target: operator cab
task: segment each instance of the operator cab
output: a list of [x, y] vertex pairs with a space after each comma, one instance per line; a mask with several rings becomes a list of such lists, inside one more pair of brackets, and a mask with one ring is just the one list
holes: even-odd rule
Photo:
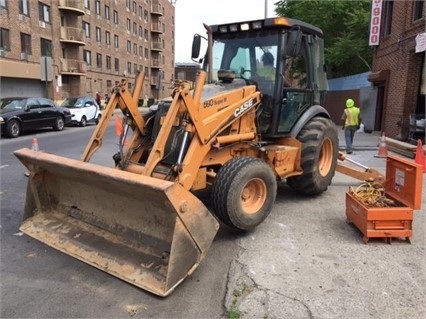
[[[211, 39], [205, 58], [200, 60], [203, 64], [203, 69], [209, 73], [209, 83], [217, 82], [220, 76], [222, 81], [224, 72], [235, 74], [235, 79], [244, 79], [248, 85], [254, 84], [263, 95], [262, 102], [258, 110], [258, 115], [260, 132], [265, 136], [277, 137], [289, 135], [302, 114], [310, 107], [315, 104], [321, 104], [327, 86], [326, 75], [324, 70], [323, 45], [322, 31], [311, 25], [294, 19], [284, 18], [269, 18], [269, 19], [210, 26], [206, 27], [207, 33]], [[198, 58], [201, 36], [195, 35], [192, 53], [193, 59]]]

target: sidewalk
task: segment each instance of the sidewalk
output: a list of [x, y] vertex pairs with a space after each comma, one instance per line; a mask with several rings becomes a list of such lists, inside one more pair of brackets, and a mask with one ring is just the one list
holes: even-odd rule
[[[374, 150], [378, 149], [379, 143], [380, 141], [381, 133], [377, 131], [373, 131], [372, 133], [358, 132], [355, 133], [353, 145], [354, 151], [369, 150]], [[344, 131], [341, 126], [337, 126], [338, 135], [339, 143], [339, 150], [345, 150], [345, 144]]]

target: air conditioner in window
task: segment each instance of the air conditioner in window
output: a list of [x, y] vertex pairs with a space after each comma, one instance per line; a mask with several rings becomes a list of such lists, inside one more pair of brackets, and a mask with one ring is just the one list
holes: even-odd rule
[[28, 59], [28, 53], [26, 52], [21, 52], [21, 60], [23, 60], [27, 61]]
[[46, 23], [43, 21], [39, 21], [39, 26], [43, 28], [46, 28]]
[[27, 21], [27, 16], [23, 14], [19, 14], [19, 20], [22, 21]]

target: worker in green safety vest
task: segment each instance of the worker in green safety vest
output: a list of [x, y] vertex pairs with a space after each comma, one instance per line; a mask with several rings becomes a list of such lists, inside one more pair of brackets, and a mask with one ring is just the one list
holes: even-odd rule
[[343, 113], [341, 118], [343, 122], [343, 126], [346, 146], [346, 153], [350, 155], [353, 151], [353, 141], [355, 133], [360, 127], [361, 121], [361, 115], [360, 108], [355, 106], [355, 103], [353, 99], [346, 99], [346, 107]]

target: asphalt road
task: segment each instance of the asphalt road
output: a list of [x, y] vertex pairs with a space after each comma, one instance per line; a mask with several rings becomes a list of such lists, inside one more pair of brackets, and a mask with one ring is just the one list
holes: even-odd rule
[[[284, 183], [279, 185], [276, 203], [270, 216], [254, 231], [240, 236], [222, 227], [205, 259], [192, 275], [188, 278], [167, 298], [160, 298], [135, 287], [19, 233], [27, 181], [22, 166], [12, 154], [13, 150], [23, 147], [31, 147], [32, 134], [11, 140], [5, 139], [0, 140], [1, 159], [1, 318], [232, 318], [322, 318], [426, 318], [425, 236], [426, 232], [425, 201], [423, 197], [423, 209], [415, 212], [412, 243], [396, 240], [390, 245], [381, 240], [371, 240], [366, 246], [362, 241], [362, 234], [352, 225], [346, 224], [345, 209], [345, 194], [349, 188], [360, 185], [359, 181], [337, 173], [328, 191], [319, 196], [311, 197], [301, 196], [291, 191]], [[37, 134], [41, 150], [72, 158], [80, 158], [94, 126], [83, 128], [68, 128], [62, 133], [47, 132]], [[369, 167], [385, 172], [385, 160], [374, 157], [378, 150], [366, 149], [355, 151], [351, 158]], [[105, 151], [93, 158], [93, 162], [112, 166], [111, 156], [117, 148], [114, 134], [111, 129], [104, 143]]]
[[[79, 159], [95, 127], [91, 125], [84, 128], [76, 127], [68, 127], [62, 132], [38, 131], [13, 139], [2, 138], [0, 142], [1, 158], [0, 168], [1, 180], [1, 305], [1, 318], [195, 318], [219, 318], [225, 313], [224, 302], [228, 271], [231, 263], [237, 252], [237, 236], [223, 227], [219, 232], [207, 256], [195, 272], [176, 288], [174, 292], [166, 298], [158, 297], [135, 287], [80, 261], [47, 246], [19, 232], [25, 198], [27, 179], [24, 174], [25, 169], [13, 154], [14, 150], [24, 147], [30, 148], [33, 136], [37, 136], [40, 150], [70, 158]], [[93, 157], [91, 162], [113, 167], [112, 155], [117, 151], [117, 140], [112, 125], [106, 137], [101, 151]]]

